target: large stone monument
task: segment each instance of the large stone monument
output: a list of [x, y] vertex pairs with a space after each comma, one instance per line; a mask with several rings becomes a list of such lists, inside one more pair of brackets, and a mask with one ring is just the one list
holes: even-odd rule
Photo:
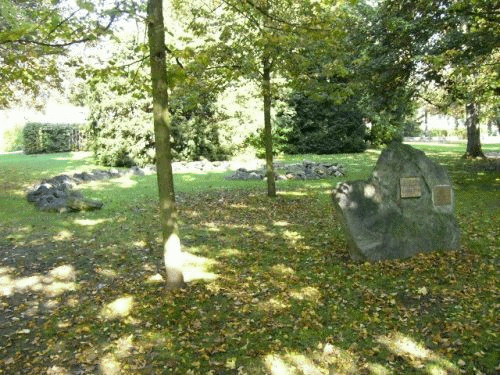
[[459, 248], [459, 227], [454, 215], [454, 192], [448, 173], [444, 168], [431, 160], [421, 151], [404, 144], [395, 142], [382, 152], [369, 180], [339, 183], [333, 192], [332, 197], [347, 235], [351, 257], [356, 260], [378, 260], [410, 257], [418, 253], [439, 250], [451, 250]]

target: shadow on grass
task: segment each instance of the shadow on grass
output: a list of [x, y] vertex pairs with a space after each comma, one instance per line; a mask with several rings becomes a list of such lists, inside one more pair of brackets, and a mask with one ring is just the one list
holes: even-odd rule
[[[442, 320], [425, 312], [434, 309], [442, 318], [454, 312], [459, 301], [456, 297], [438, 298], [443, 290], [430, 288], [443, 278], [442, 269], [447, 262], [441, 255], [420, 258], [415, 261], [357, 265], [349, 262], [341, 234], [331, 217], [331, 208], [324, 205], [323, 192], [293, 191], [281, 194], [276, 200], [270, 200], [263, 194], [243, 191], [215, 191], [181, 195], [180, 211], [185, 249], [193, 256], [210, 260], [205, 272], [218, 276], [213, 279], [192, 281], [185, 290], [166, 292], [162, 281], [163, 267], [158, 247], [155, 209], [152, 203], [143, 205], [145, 211], [135, 212], [133, 207], [123, 207], [122, 218], [65, 216], [73, 225], [52, 236], [42, 233], [33, 234], [26, 247], [2, 247], [2, 325], [4, 369], [7, 373], [128, 373], [157, 374], [168, 373], [273, 374], [370, 373], [432, 373], [431, 368], [448, 373], [458, 373], [457, 357], [450, 360], [433, 334], [443, 335]], [[426, 284], [434, 298], [423, 300], [417, 289]], [[465, 344], [454, 344], [452, 338], [442, 337], [449, 341], [445, 349], [461, 350]], [[446, 288], [455, 288], [451, 282], [445, 282]], [[435, 269], [428, 268], [430, 260]], [[468, 333], [466, 328], [458, 337]]]
[[482, 195], [468, 196], [468, 191], [460, 190], [457, 198], [475, 199], [459, 207], [463, 227], [471, 226], [461, 252], [426, 254], [410, 260], [360, 264], [350, 262], [341, 230], [334, 217], [327, 192], [330, 182], [295, 182], [282, 185], [280, 195], [274, 200], [266, 198], [263, 184], [237, 189], [208, 188], [204, 183], [178, 193], [181, 235], [185, 251], [189, 254], [187, 268], [190, 281], [185, 290], [165, 291], [154, 181], [148, 176], [127, 187], [88, 188], [112, 201], [100, 212], [58, 215], [29, 211], [1, 228], [0, 256], [0, 370], [6, 373], [91, 374], [319, 374], [388, 373], [423, 374], [470, 372], [494, 373], [499, 349], [495, 335], [497, 331], [495, 262], [498, 258], [498, 238], [487, 235], [500, 224]]

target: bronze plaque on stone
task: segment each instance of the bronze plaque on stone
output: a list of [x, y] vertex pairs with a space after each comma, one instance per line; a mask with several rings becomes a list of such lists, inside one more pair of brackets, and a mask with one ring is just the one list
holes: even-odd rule
[[438, 185], [433, 188], [432, 193], [433, 203], [435, 207], [447, 206], [451, 206], [452, 204], [452, 187], [449, 185]]
[[400, 178], [400, 194], [401, 198], [417, 198], [421, 196], [421, 188], [420, 177], [408, 177], [404, 178]]

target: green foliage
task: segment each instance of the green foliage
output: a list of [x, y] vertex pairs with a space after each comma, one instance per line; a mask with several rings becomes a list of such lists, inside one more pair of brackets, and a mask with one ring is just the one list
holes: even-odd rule
[[85, 138], [79, 124], [61, 124], [39, 123], [27, 123], [23, 130], [23, 150], [26, 154], [45, 153], [63, 152], [81, 150], [85, 147]]
[[3, 136], [3, 150], [7, 152], [18, 151], [23, 150], [23, 125], [17, 124], [12, 127], [4, 131]]
[[427, 103], [433, 103], [440, 112], [449, 114], [458, 105], [462, 106], [472, 102], [481, 104], [482, 111], [491, 116], [498, 101], [495, 91], [499, 86], [498, 64], [500, 21], [497, 1], [483, 0], [472, 1], [466, 0], [435, 1], [415, 0], [405, 5], [400, 1], [380, 1], [376, 7], [366, 8], [370, 26], [367, 30], [369, 45], [363, 73], [373, 84], [367, 81], [367, 92], [370, 98], [368, 102], [378, 104], [372, 108], [376, 114], [384, 110], [386, 114], [390, 114], [389, 120], [395, 120], [392, 125], [403, 125], [407, 118], [405, 108], [411, 110], [411, 106], [405, 106], [416, 97], [424, 97]]
[[0, 62], [0, 75], [2, 82], [0, 89], [0, 107], [7, 107], [20, 101], [26, 100], [25, 97], [35, 98], [47, 88], [60, 88], [62, 82], [61, 75], [61, 60], [70, 45], [92, 41], [109, 32], [110, 27], [117, 16], [117, 7], [108, 8], [102, 7], [97, 12], [90, 1], [78, 1], [77, 5], [66, 1], [36, 1], [0, 0]]
[[[88, 128], [91, 146], [96, 162], [101, 165], [119, 167], [129, 167], [133, 165], [143, 166], [154, 163], [154, 133], [150, 101], [145, 98], [136, 98], [133, 93], [125, 93], [121, 95], [115, 95], [111, 92], [100, 91], [96, 96], [91, 104], [91, 122]], [[105, 89], [105, 85], [100, 85], [101, 90]]]
[[[425, 254], [409, 259], [360, 264], [349, 260], [344, 234], [332, 208], [328, 192], [342, 177], [330, 181], [278, 181], [280, 192], [276, 200], [264, 197], [261, 181], [225, 181], [223, 173], [176, 175], [181, 240], [186, 256], [186, 274], [192, 278], [184, 291], [165, 291], [162, 259], [155, 175], [125, 177], [83, 185], [84, 193], [105, 201], [104, 211], [57, 215], [37, 212], [25, 202], [23, 185], [59, 174], [95, 168], [90, 159], [78, 159], [72, 153], [34, 157], [23, 155], [0, 155], [0, 216], [1, 280], [0, 327], [3, 339], [1, 370], [8, 374], [60, 372], [118, 372], [133, 374], [268, 374], [272, 373], [397, 374], [494, 374], [498, 372], [498, 260], [500, 246], [498, 204], [498, 174], [481, 167], [498, 165], [498, 161], [460, 161], [465, 145], [422, 145], [418, 147], [447, 167], [454, 181], [457, 206], [456, 213], [463, 233], [461, 251]], [[314, 161], [341, 162], [354, 180], [368, 177], [378, 155], [375, 150], [355, 155], [314, 156]], [[299, 162], [309, 157], [302, 154], [286, 161]], [[498, 151], [498, 145], [485, 145], [485, 151]], [[42, 307], [31, 315], [35, 301]]]
[[382, 1], [376, 6], [363, 6], [359, 8], [365, 23], [358, 26], [356, 39], [359, 43], [359, 47], [362, 51], [355, 79], [361, 92], [360, 106], [371, 127], [369, 140], [372, 144], [377, 145], [390, 143], [393, 139], [401, 137], [407, 120], [413, 117], [415, 86], [411, 80], [416, 65], [413, 59], [413, 46], [423, 40], [427, 40], [425, 35], [410, 36], [412, 22], [404, 13], [392, 9], [398, 7], [397, 3], [389, 1]]
[[414, 120], [409, 120], [411, 121], [407, 121], [404, 125], [403, 134], [404, 136], [413, 137], [417, 137], [422, 135], [422, 130], [420, 129], [420, 125], [418, 121]]
[[368, 139], [372, 145], [377, 146], [381, 146], [386, 145], [395, 140], [402, 138], [400, 127], [389, 124], [391, 123], [380, 121], [374, 121], [371, 126]]
[[[114, 73], [96, 77], [92, 87], [83, 87], [82, 90], [87, 93], [86, 100], [91, 110], [91, 123], [88, 130], [91, 138], [91, 146], [97, 163], [108, 166], [128, 166], [137, 165], [142, 166], [155, 163], [155, 144], [151, 102], [148, 92], [148, 78], [143, 71], [125, 73]], [[178, 85], [172, 92], [170, 99], [170, 111], [172, 152], [175, 160], [197, 160], [204, 158], [211, 160], [220, 160], [225, 158], [228, 151], [221, 146], [218, 124], [218, 116], [214, 108], [214, 95], [203, 92], [202, 88], [195, 86]]]
[[453, 135], [461, 139], [466, 139], [467, 137], [467, 130], [465, 127], [461, 127], [453, 130]]
[[365, 132], [366, 128], [363, 119], [363, 115], [354, 102], [339, 104], [327, 96], [323, 97], [312, 97], [300, 94], [295, 94], [289, 99], [294, 112], [293, 116], [284, 116], [284, 121], [290, 121], [293, 129], [289, 134], [287, 152], [294, 153], [328, 154], [362, 152], [366, 149], [365, 140], [366, 136]]
[[[363, 121], [362, 112], [352, 103], [337, 104], [333, 100], [326, 98], [311, 97], [303, 94], [295, 94], [290, 97], [288, 104], [282, 103], [274, 120], [273, 129], [273, 151], [274, 155], [287, 154], [331, 154], [363, 152], [366, 148], [366, 127]], [[259, 157], [264, 157], [264, 133], [262, 129], [247, 138], [246, 144], [253, 146], [256, 150]]]
[[[289, 144], [289, 139], [293, 131], [291, 124], [287, 121], [283, 119], [277, 118], [274, 123], [274, 127], [272, 135], [273, 149], [273, 156], [283, 155], [286, 151], [290, 153], [291, 146]], [[249, 146], [255, 149], [257, 158], [265, 158], [265, 136], [264, 129], [261, 129], [255, 133], [250, 134], [245, 140], [244, 145]]]
[[202, 107], [194, 111], [183, 112], [182, 110], [174, 111], [172, 117], [172, 130], [173, 142], [172, 149], [174, 160], [197, 160], [201, 159], [216, 160], [223, 160], [227, 158], [227, 153], [223, 148], [220, 143], [218, 126], [213, 117], [213, 114], [205, 116], [206, 113]]
[[235, 82], [220, 94], [218, 96], [215, 105], [218, 120], [217, 122], [221, 145], [226, 150], [229, 155], [233, 155], [248, 152], [254, 153], [255, 147], [249, 142], [249, 138], [256, 138], [256, 135], [263, 126], [262, 99], [259, 97], [260, 93], [260, 88], [254, 83], [244, 80]]
[[171, 92], [169, 103], [169, 110], [171, 115], [172, 147], [173, 156], [175, 160], [198, 160], [202, 159], [215, 160], [221, 160], [226, 159], [231, 150], [222, 143], [223, 129], [220, 122], [224, 118], [216, 106], [217, 92], [211, 90], [211, 86], [202, 81], [194, 79], [180, 82]]
[[429, 131], [429, 135], [432, 137], [447, 137], [449, 134], [448, 130], [444, 129], [432, 129]]

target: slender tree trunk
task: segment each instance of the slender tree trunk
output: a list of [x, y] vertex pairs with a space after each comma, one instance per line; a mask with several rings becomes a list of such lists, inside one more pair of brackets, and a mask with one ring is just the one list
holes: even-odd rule
[[466, 105], [466, 116], [467, 138], [467, 145], [466, 152], [464, 157], [470, 158], [485, 157], [482, 151], [480, 136], [479, 115], [479, 107], [477, 103], [471, 102]]
[[159, 193], [160, 214], [163, 242], [164, 259], [167, 272], [167, 288], [181, 288], [184, 284], [182, 269], [182, 254], [178, 233], [177, 216], [175, 204], [175, 196], [173, 180], [171, 147], [170, 140], [170, 118], [168, 110], [168, 94], [165, 40], [162, 0], [148, 0], [147, 7], [148, 36], [150, 52], [150, 58], [153, 100], [154, 125], [156, 156], [158, 189]]
[[271, 112], [271, 66], [270, 59], [267, 55], [263, 60], [263, 87], [264, 109], [264, 136], [266, 160], [267, 181], [268, 197], [276, 197], [276, 188], [273, 161], [273, 144], [272, 135]]
[[428, 111], [429, 110], [425, 109], [424, 116], [424, 121], [425, 125], [424, 136], [427, 137], [428, 137]]

